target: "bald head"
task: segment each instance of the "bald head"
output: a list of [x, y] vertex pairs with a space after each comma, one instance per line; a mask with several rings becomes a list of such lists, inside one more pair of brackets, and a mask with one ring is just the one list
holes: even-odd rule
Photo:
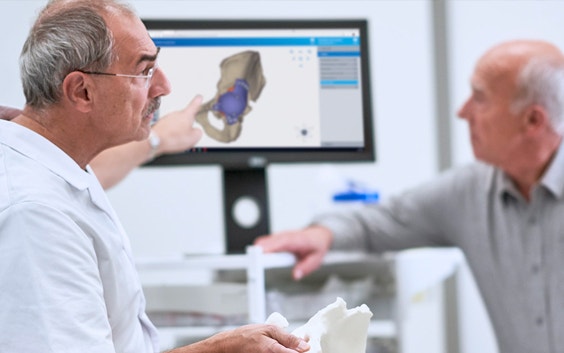
[[502, 43], [495, 46], [486, 52], [478, 61], [476, 67], [476, 71], [485, 74], [493, 80], [506, 80], [517, 88], [519, 75], [524, 68], [533, 60], [539, 60], [556, 65], [564, 65], [564, 56], [560, 50], [552, 44], [547, 42], [535, 40], [517, 40]]
[[563, 61], [564, 57], [560, 49], [551, 43], [538, 40], [515, 40], [501, 43], [493, 47], [486, 52], [479, 61], [478, 65], [485, 62], [497, 61], [501, 61], [500, 64], [513, 65], [517, 66], [526, 64], [531, 59], [535, 57], [542, 57], [547, 59], [551, 58], [556, 61]]
[[537, 40], [515, 40], [498, 44], [486, 52], [478, 61], [474, 75], [483, 79], [482, 83], [487, 84], [489, 89], [499, 95], [506, 95], [511, 102], [512, 112], [517, 113], [529, 106], [536, 104], [543, 107], [547, 112], [554, 129], [562, 131], [564, 124], [564, 55], [559, 48], [548, 42]]
[[[555, 45], [546, 42], [534, 40], [517, 40], [502, 43], [488, 50], [478, 61], [471, 79], [472, 94], [459, 111], [459, 116], [468, 121], [474, 154], [478, 159], [502, 168], [511, 175], [516, 175], [526, 170], [535, 169], [536, 173], [545, 166], [549, 156], [553, 153], [561, 138], [564, 115], [564, 55]], [[530, 167], [536, 162], [536, 167]]]

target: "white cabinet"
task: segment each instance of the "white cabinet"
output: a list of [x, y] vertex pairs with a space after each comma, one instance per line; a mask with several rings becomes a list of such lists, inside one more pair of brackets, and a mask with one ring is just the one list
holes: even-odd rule
[[[372, 348], [369, 341], [367, 352], [396, 352], [407, 353], [424, 351], [435, 352], [446, 352], [446, 327], [454, 324], [445, 322], [443, 283], [454, 274], [462, 258], [456, 249], [414, 249], [386, 255], [370, 255], [358, 253], [331, 253], [326, 256], [322, 268], [312, 276], [313, 280], [335, 275], [347, 279], [375, 276], [375, 285], [385, 287], [366, 303], [374, 313], [368, 333], [369, 339], [390, 342], [393, 348]], [[189, 256], [180, 258], [142, 258], [137, 261], [139, 272], [147, 293], [148, 309], [156, 307], [172, 309], [175, 300], [205, 310], [206, 306], [213, 310], [221, 308], [225, 313], [244, 314], [242, 321], [235, 324], [264, 322], [273, 307], [267, 300], [274, 298], [269, 291], [271, 287], [284, 288], [284, 278], [289, 278], [290, 271], [295, 262], [293, 255], [285, 253], [263, 254], [259, 247], [250, 246], [245, 254]], [[209, 336], [218, 331], [234, 327], [228, 322], [215, 322], [193, 325], [189, 323], [170, 325], [159, 326], [163, 349]], [[312, 302], [307, 304], [313, 313], [333, 302], [338, 293], [329, 291], [318, 297], [309, 297]], [[177, 297], [154, 295], [154, 290], [176, 289]], [[294, 321], [285, 312], [278, 310], [295, 326], [301, 325], [304, 321]], [[295, 293], [288, 293], [287, 300], [302, 300]], [[174, 283], [182, 283], [187, 286], [182, 293]], [[359, 294], [356, 286], [352, 288], [353, 294]], [[307, 286], [308, 279], [302, 284]]]

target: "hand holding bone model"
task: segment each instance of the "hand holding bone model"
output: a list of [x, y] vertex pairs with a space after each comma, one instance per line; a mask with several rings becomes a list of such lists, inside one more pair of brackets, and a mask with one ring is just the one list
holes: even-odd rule
[[[305, 324], [292, 332], [293, 335], [309, 340], [310, 348], [309, 353], [365, 353], [366, 349], [367, 331], [372, 313], [365, 304], [352, 309], [347, 309], [345, 301], [341, 298], [337, 298], [335, 302], [320, 310]], [[284, 328], [289, 325], [287, 320], [279, 313], [275, 312], [269, 316], [266, 323], [275, 325]]]

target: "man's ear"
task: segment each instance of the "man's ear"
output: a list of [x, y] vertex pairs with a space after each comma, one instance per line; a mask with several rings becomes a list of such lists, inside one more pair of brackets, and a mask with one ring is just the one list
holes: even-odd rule
[[549, 119], [548, 115], [546, 111], [542, 106], [538, 105], [532, 105], [526, 109], [524, 117], [525, 119], [525, 126], [527, 130], [532, 132], [537, 131], [540, 129], [545, 128], [550, 125]]
[[90, 77], [86, 74], [76, 71], [66, 76], [63, 82], [62, 87], [64, 99], [70, 104], [74, 106], [77, 110], [85, 113], [91, 110], [92, 101], [91, 92], [93, 88], [93, 83]]

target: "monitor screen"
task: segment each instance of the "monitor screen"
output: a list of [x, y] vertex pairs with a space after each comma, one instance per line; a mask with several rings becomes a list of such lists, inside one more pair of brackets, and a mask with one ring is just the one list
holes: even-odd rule
[[163, 156], [152, 162], [157, 165], [168, 164], [218, 163], [229, 168], [264, 166], [272, 162], [306, 162], [374, 160], [372, 116], [366, 20], [281, 20], [265, 21], [243, 20], [144, 20], [148, 30], [156, 45], [160, 47], [159, 64], [171, 82], [173, 93], [163, 98], [159, 115], [183, 108], [194, 95], [201, 94], [205, 103], [196, 118], [196, 125], [203, 129], [204, 136], [193, 149], [179, 154]]
[[[367, 20], [143, 20], [151, 37], [160, 50], [158, 61], [171, 83], [172, 93], [162, 98], [158, 117], [183, 108], [197, 94], [204, 96], [203, 104], [196, 117], [196, 125], [204, 131], [203, 138], [191, 149], [182, 153], [161, 156], [147, 165], [152, 166], [214, 164], [221, 165], [223, 172], [224, 211], [226, 230], [226, 252], [231, 253], [243, 252], [255, 237], [270, 232], [269, 223], [266, 166], [271, 163], [375, 161], [372, 115], [367, 28]], [[238, 206], [244, 202], [249, 208], [248, 201], [256, 203], [258, 217], [251, 219], [238, 218]]]

